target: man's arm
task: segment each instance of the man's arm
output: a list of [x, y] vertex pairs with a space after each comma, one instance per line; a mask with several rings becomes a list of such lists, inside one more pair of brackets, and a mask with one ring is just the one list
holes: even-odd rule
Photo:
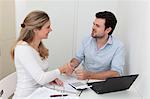
[[99, 79], [104, 80], [108, 78], [109, 77], [115, 77], [119, 76], [119, 73], [115, 71], [111, 70], [107, 70], [109, 71], [96, 72], [93, 72], [89, 73], [89, 78], [87, 79]]
[[70, 66], [74, 68], [74, 69], [79, 66], [80, 63], [79, 60], [75, 59], [77, 58], [72, 58], [70, 62]]
[[71, 60], [69, 64], [66, 64], [58, 69], [61, 69], [59, 70], [63, 72], [60, 73], [64, 73], [68, 75], [71, 75], [75, 69], [80, 63], [76, 58], [75, 58], [71, 59]]
[[81, 80], [88, 79], [97, 79], [104, 80], [108, 78], [109, 77], [115, 77], [119, 76], [119, 73], [117, 72], [112, 70], [99, 72], [92, 72], [81, 70], [76, 70], [75, 72], [78, 79], [83, 79]]

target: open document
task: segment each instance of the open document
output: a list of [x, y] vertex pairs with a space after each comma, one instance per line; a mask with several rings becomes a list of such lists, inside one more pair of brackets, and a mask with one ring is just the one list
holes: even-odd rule
[[74, 88], [74, 89], [78, 90], [82, 90], [92, 87], [90, 86], [89, 86], [85, 83], [77, 81], [78, 82], [72, 82], [68, 84]]
[[[79, 80], [77, 79], [73, 76], [64, 76], [62, 75], [58, 78], [64, 82], [64, 86], [63, 87], [61, 86], [56, 85], [52, 84], [54, 85], [47, 84], [40, 88], [39, 88], [30, 95], [27, 99], [55, 99], [53, 98], [58, 99], [79, 99], [79, 95], [80, 96], [82, 91], [80, 90], [76, 90], [79, 89], [84, 88], [88, 87], [86, 88], [90, 87], [86, 85], [88, 81], [89, 82], [96, 82], [92, 80]], [[71, 87], [73, 86], [76, 88]]]
[[55, 85], [51, 85], [49, 84], [45, 85], [45, 87], [59, 91], [65, 90], [63, 91], [67, 93], [79, 95], [81, 90], [84, 89], [91, 87], [87, 85], [87, 80], [79, 80], [77, 79], [73, 76], [60, 76], [59, 79], [61, 79], [64, 83], [63, 89], [62, 86]]
[[79, 97], [75, 95], [65, 93], [50, 89], [45, 87], [40, 87], [42, 88], [39, 88], [35, 91], [27, 98], [25, 99], [79, 99]]

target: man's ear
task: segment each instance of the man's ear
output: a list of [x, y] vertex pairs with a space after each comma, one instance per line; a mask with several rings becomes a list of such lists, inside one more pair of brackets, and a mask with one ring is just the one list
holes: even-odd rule
[[110, 27], [106, 29], [107, 34], [108, 33], [111, 32], [112, 28]]

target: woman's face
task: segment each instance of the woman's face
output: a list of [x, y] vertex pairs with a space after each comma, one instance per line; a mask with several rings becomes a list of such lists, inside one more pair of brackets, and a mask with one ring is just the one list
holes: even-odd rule
[[42, 40], [43, 39], [47, 39], [48, 37], [49, 32], [51, 32], [52, 31], [50, 21], [49, 21], [45, 23], [41, 29], [36, 31], [37, 32], [36, 35], [38, 38]]

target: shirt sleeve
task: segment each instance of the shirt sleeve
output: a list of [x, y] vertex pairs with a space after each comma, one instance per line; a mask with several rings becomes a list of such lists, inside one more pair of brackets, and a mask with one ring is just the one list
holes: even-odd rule
[[43, 85], [52, 81], [58, 77], [60, 73], [60, 71], [58, 69], [46, 72], [43, 71], [35, 57], [34, 53], [33, 53], [31, 48], [28, 46], [18, 46], [15, 50], [15, 52], [16, 56], [25, 69], [33, 78], [36, 82], [42, 85]]
[[125, 49], [123, 45], [121, 45], [116, 51], [113, 57], [111, 64], [111, 70], [117, 71], [120, 75], [123, 75], [124, 74], [124, 70], [123, 70], [125, 63]]
[[79, 60], [80, 64], [81, 62], [82, 61], [84, 57], [84, 52], [83, 54], [84, 50], [83, 44], [81, 44], [80, 48], [77, 50], [75, 58], [78, 60]]
[[78, 60], [79, 60], [80, 64], [81, 63], [85, 56], [84, 54], [84, 50], [88, 41], [89, 37], [90, 36], [88, 36], [84, 38], [80, 45], [79, 49], [77, 50], [75, 58]]

